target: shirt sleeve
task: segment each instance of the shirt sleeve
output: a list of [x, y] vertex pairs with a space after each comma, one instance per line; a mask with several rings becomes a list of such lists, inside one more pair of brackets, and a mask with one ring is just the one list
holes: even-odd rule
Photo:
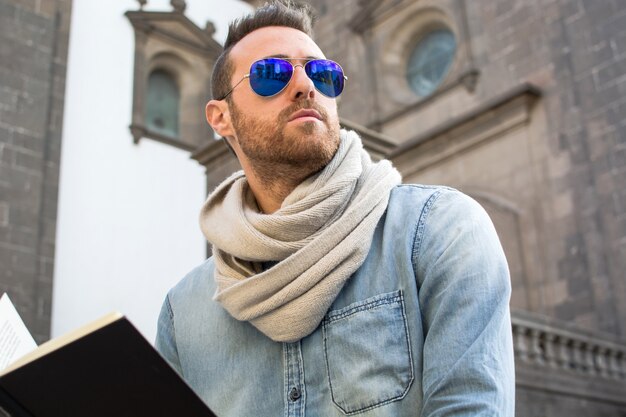
[[164, 300], [158, 320], [155, 347], [160, 353], [178, 373], [182, 376], [182, 370], [179, 359], [175, 336], [174, 319], [174, 314], [169, 299], [169, 294]]
[[413, 259], [419, 291], [419, 299], [424, 328], [423, 371], [423, 400], [422, 417], [464, 416], [514, 416], [515, 376], [509, 303], [511, 287], [507, 262], [493, 224], [484, 209], [468, 196], [453, 190], [442, 190], [431, 197], [420, 217], [413, 252]]

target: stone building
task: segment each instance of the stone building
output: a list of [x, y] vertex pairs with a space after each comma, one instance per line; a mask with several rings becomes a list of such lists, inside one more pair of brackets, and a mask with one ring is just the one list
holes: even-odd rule
[[[518, 416], [622, 416], [626, 411], [626, 156], [626, 3], [617, 1], [553, 0], [523, 2], [511, 0], [472, 2], [460, 0], [310, 0], [319, 17], [315, 25], [316, 41], [328, 57], [341, 63], [349, 78], [339, 104], [343, 126], [361, 132], [366, 148], [376, 157], [390, 158], [408, 182], [452, 185], [481, 202], [493, 218], [510, 264], [513, 292], [511, 301], [516, 359]], [[210, 186], [222, 179], [231, 159], [216, 143], [195, 154], [206, 165]]]
[[38, 1], [24, 1], [0, 0], [0, 292], [10, 292], [14, 303], [21, 306], [20, 313], [37, 341], [48, 340], [50, 328], [54, 254], [56, 233], [57, 203], [67, 57], [71, 7], [71, 0]]
[[[626, 3], [616, 0], [506, 0], [473, 2], [461, 0], [309, 0], [319, 16], [315, 26], [316, 40], [328, 57], [341, 63], [349, 78], [339, 104], [343, 126], [360, 132], [372, 156], [391, 159], [408, 182], [445, 184], [460, 189], [482, 203], [494, 220], [510, 265], [513, 293], [511, 301], [516, 359], [518, 416], [626, 416], [626, 65]], [[49, 336], [60, 138], [70, 1], [0, 1], [0, 187], [0, 290], [11, 289], [25, 308], [20, 312], [40, 341]], [[200, 29], [184, 17], [185, 1], [172, 1], [175, 11], [161, 15], [132, 11], [127, 16], [136, 34], [132, 114], [128, 114], [129, 141], [154, 140], [184, 150], [206, 169], [208, 191], [239, 166], [223, 143], [203, 138], [203, 120], [190, 117], [188, 112], [169, 129], [166, 120], [150, 123], [146, 92], [137, 82], [162, 69], [188, 80], [189, 93], [179, 90], [181, 107], [202, 101], [197, 89], [209, 90], [206, 74], [217, 54], [210, 25]], [[255, 6], [263, 1], [249, 0]]]
[[617, 1], [551, 0], [526, 2], [510, 0], [471, 2], [460, 0], [353, 0], [341, 1], [317, 0], [310, 2], [319, 13], [315, 39], [328, 56], [340, 62], [350, 78], [339, 106], [346, 125], [378, 132], [371, 135], [371, 148], [393, 161], [408, 182], [447, 184], [462, 190], [483, 204], [494, 220], [510, 264], [513, 288], [512, 301], [517, 359], [518, 416], [616, 416], [625, 414], [626, 258], [626, 3]]

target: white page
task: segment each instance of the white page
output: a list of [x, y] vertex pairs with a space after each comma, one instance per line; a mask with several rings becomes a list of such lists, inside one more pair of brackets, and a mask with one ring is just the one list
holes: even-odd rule
[[37, 345], [6, 293], [0, 298], [0, 372], [16, 360], [37, 348]]

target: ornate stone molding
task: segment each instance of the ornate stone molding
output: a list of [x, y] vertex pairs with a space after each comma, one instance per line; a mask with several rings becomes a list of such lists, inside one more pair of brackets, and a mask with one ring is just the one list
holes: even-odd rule
[[[406, 167], [403, 171], [404, 175], [413, 174], [481, 142], [496, 136], [501, 132], [528, 121], [530, 116], [530, 108], [541, 94], [538, 88], [528, 83], [524, 83], [469, 110], [404, 142], [390, 151], [385, 157], [393, 160], [398, 167]], [[473, 135], [467, 134], [474, 131]]]
[[[449, 94], [453, 90], [464, 89], [471, 94], [475, 91], [480, 78], [480, 72], [476, 65], [471, 44], [471, 36], [466, 7], [466, 0], [446, 0], [394, 1], [386, 0], [380, 1], [362, 0], [348, 24], [353, 31], [363, 37], [371, 52], [370, 60], [375, 63], [372, 70], [376, 72], [377, 80], [376, 85], [379, 108], [385, 110], [377, 112], [377, 120], [368, 121], [369, 128], [383, 129], [384, 125], [435, 102]], [[407, 77], [407, 66], [410, 57], [421, 39], [428, 34], [441, 28], [453, 32], [457, 45], [454, 59], [440, 85], [429, 95], [421, 96], [411, 89]]]
[[386, 154], [387, 154], [393, 150], [395, 146], [392, 139], [381, 133], [349, 120], [340, 117], [340, 124], [342, 128], [356, 131], [361, 136], [364, 148], [367, 150], [374, 160], [379, 160], [384, 158]]
[[133, 137], [133, 142], [137, 145], [142, 138], [149, 138], [162, 143], [184, 150], [189, 152], [193, 152], [197, 149], [195, 145], [188, 143], [177, 138], [170, 137], [166, 135], [153, 131], [149, 129], [143, 125], [139, 125], [131, 124], [129, 128]]
[[208, 143], [198, 148], [191, 154], [191, 158], [197, 161], [201, 165], [205, 166], [209, 170], [210, 166], [216, 162], [229, 158], [229, 154], [230, 152], [228, 146], [224, 142], [224, 138], [219, 140], [212, 140]]
[[200, 28], [181, 12], [176, 11], [170, 12], [150, 12], [149, 11], [129, 11], [124, 14], [133, 26], [136, 31], [142, 31], [158, 37], [164, 41], [174, 43], [176, 46], [185, 48], [197, 54], [218, 55], [221, 53], [222, 49], [221, 45], [213, 39], [211, 31], [204, 30]]
[[181, 13], [185, 13], [184, 12], [187, 6], [186, 3], [186, 1], [182, 0], [171, 0], [170, 3], [172, 6], [175, 12]]

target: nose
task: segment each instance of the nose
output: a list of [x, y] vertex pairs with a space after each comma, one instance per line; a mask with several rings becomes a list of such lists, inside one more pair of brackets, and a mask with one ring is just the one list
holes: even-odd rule
[[291, 79], [289, 87], [290, 87], [289, 93], [292, 100], [314, 99], [315, 93], [315, 88], [312, 80], [308, 76], [305, 71], [303, 65], [299, 64], [294, 65], [294, 72]]

